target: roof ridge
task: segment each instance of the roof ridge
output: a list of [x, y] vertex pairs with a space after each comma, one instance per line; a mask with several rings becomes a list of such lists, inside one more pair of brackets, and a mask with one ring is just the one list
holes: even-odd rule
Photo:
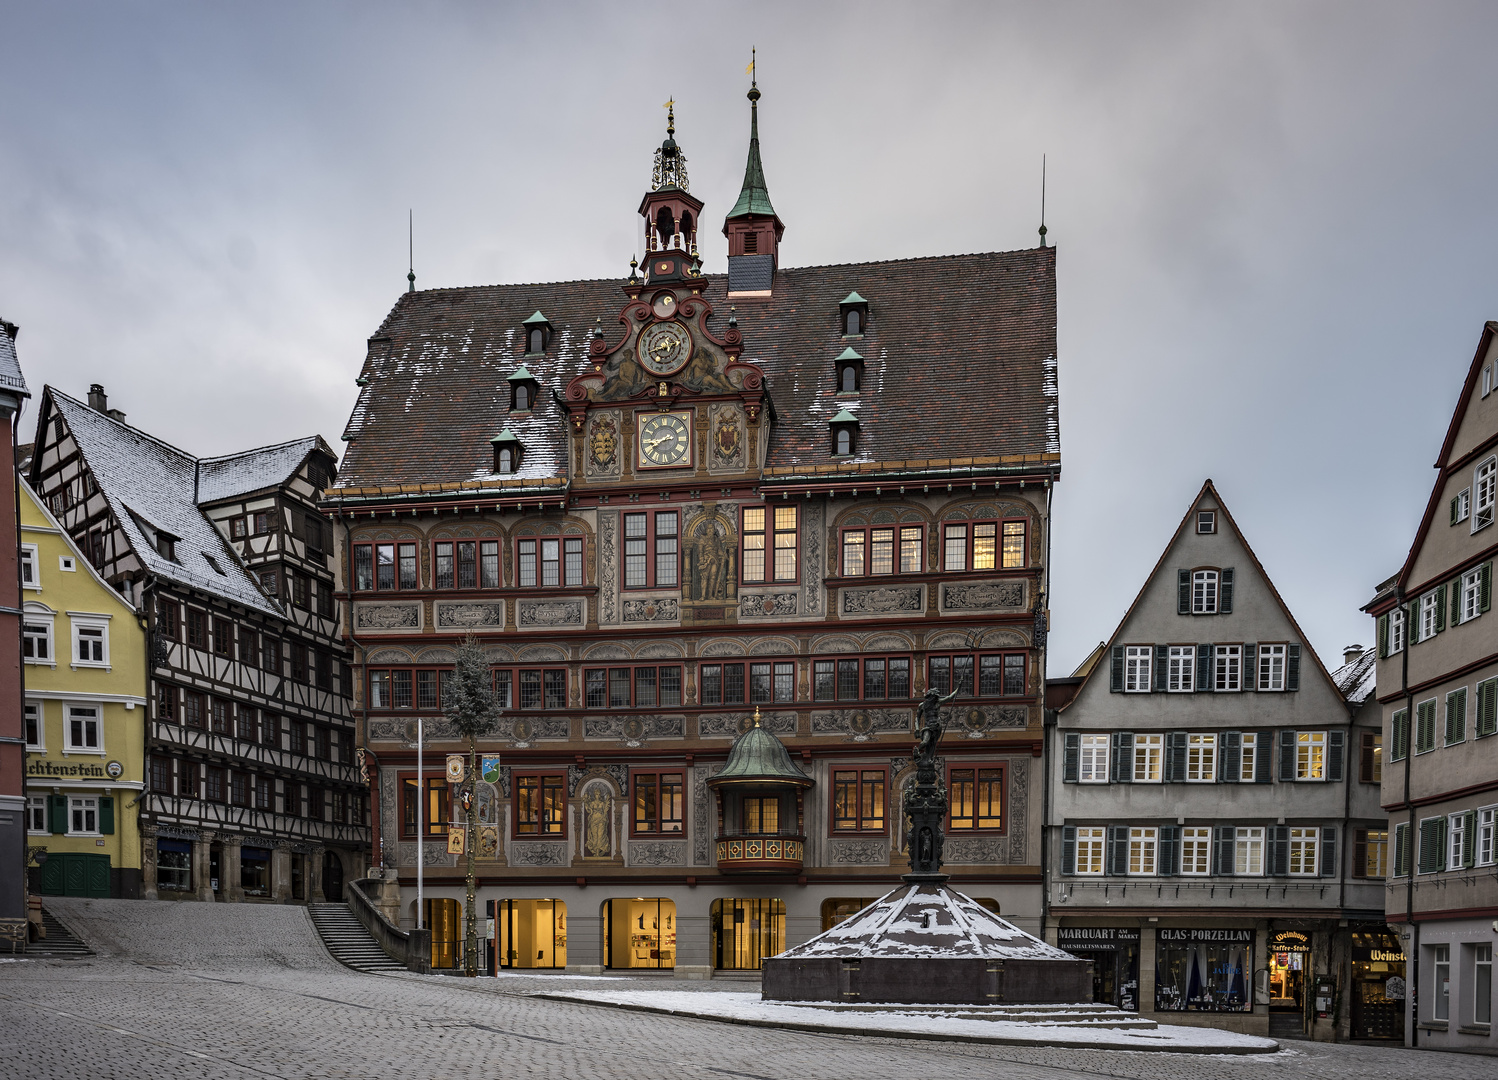
[[205, 464], [214, 464], [236, 458], [281, 449], [301, 443], [315, 443], [321, 437], [315, 434], [287, 440], [282, 442], [231, 453], [198, 458], [199, 462]]
[[60, 398], [89, 412], [100, 419], [139, 436], [162, 447], [180, 455], [190, 461], [196, 462], [201, 460], [189, 452], [150, 433], [112, 417], [93, 408], [85, 402], [79, 400], [49, 384], [44, 384], [44, 390], [52, 392], [54, 399]]

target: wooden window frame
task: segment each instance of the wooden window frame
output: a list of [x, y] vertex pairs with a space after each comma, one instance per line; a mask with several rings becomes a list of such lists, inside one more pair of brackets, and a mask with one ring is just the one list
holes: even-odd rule
[[[687, 836], [687, 789], [685, 768], [630, 769], [629, 779], [630, 787], [629, 807], [630, 835], [634, 837], [683, 839]], [[663, 777], [674, 777], [679, 779], [680, 818], [676, 821], [680, 827], [674, 830], [642, 828], [639, 814], [640, 782], [643, 777], [654, 781], [654, 792], [653, 797], [656, 823], [662, 826], [667, 822], [662, 813], [662, 801], [664, 786], [661, 781]]]
[[188, 647], [208, 651], [211, 644], [209, 638], [210, 615], [204, 610], [188, 606], [184, 620], [185, 643]]
[[[924, 574], [925, 567], [926, 528], [924, 524], [894, 523], [888, 525], [844, 527], [840, 530], [836, 576], [881, 578]], [[872, 569], [873, 557], [874, 533], [890, 531], [890, 571], [876, 571]], [[847, 558], [851, 537], [859, 537], [863, 557], [858, 570], [849, 572]], [[906, 543], [914, 542], [916, 565], [907, 569], [905, 562]], [[915, 537], [906, 537], [906, 532], [915, 532]]]
[[[625, 590], [679, 588], [682, 583], [682, 515], [679, 509], [628, 510], [621, 516], [620, 529], [621, 560], [620, 565], [620, 585]], [[630, 559], [643, 558], [643, 581], [634, 584], [630, 583]], [[630, 518], [644, 518], [644, 533], [639, 537], [629, 535]], [[661, 566], [663, 557], [669, 559], [671, 567], [671, 580], [662, 581]], [[629, 551], [630, 542], [641, 542], [644, 550], [637, 555]], [[661, 531], [662, 518], [670, 518], [672, 531], [668, 533]]]
[[[798, 507], [767, 503], [755, 506], [745, 506], [740, 508], [739, 574], [741, 586], [799, 584], [802, 561], [799, 556], [802, 519]], [[788, 551], [794, 572], [788, 576], [780, 576], [780, 553]], [[751, 578], [749, 568], [751, 553], [760, 556], [762, 576]], [[750, 515], [756, 512], [763, 514], [762, 528], [750, 529]], [[793, 523], [791, 527], [784, 527], [780, 521], [780, 511], [790, 512]], [[759, 536], [761, 546], [755, 549], [750, 546], [750, 536]], [[780, 542], [788, 538], [789, 543]]]
[[[445, 684], [453, 669], [449, 667], [438, 667], [423, 665], [382, 665], [365, 667], [366, 710], [373, 712], [419, 712], [434, 713], [442, 708]], [[381, 675], [385, 675], [383, 699], [387, 703], [375, 704], [376, 688]], [[431, 685], [437, 696], [428, 705], [421, 696], [424, 685]], [[407, 700], [407, 704], [397, 704], [403, 697]]]
[[[829, 836], [876, 836], [888, 834], [892, 817], [890, 802], [890, 780], [888, 767], [853, 763], [844, 765], [832, 764], [829, 769], [830, 778], [827, 807]], [[853, 826], [840, 826], [837, 811], [839, 788], [839, 774], [852, 774], [854, 813], [857, 823]], [[879, 816], [877, 824], [867, 824], [863, 814], [865, 785], [879, 784]]]
[[[495, 534], [468, 538], [444, 538], [430, 541], [431, 589], [446, 592], [494, 591], [503, 587], [503, 553], [504, 541]], [[465, 569], [461, 545], [472, 545], [471, 560], [472, 584], [465, 584], [462, 576]], [[493, 578], [486, 580], [486, 563], [493, 558]], [[444, 556], [448, 561], [445, 584], [441, 567]], [[492, 547], [492, 551], [485, 551], [486, 547]]]
[[[723, 658], [708, 662], [698, 662], [697, 678], [698, 704], [703, 706], [710, 705], [741, 705], [748, 704], [749, 692], [749, 658]], [[741, 696], [733, 701], [726, 698], [727, 669], [738, 668], [742, 669]], [[708, 668], [719, 668], [719, 688], [717, 700], [708, 701], [706, 689], [706, 673]]]
[[[584, 537], [577, 534], [561, 534], [556, 536], [524, 536], [514, 538], [515, 580], [517, 588], [527, 589], [577, 588], [586, 585], [586, 546]], [[546, 551], [545, 544], [556, 543], [557, 582], [545, 584]], [[582, 556], [578, 565], [579, 579], [573, 582], [569, 575], [569, 544], [579, 544]], [[528, 571], [534, 577], [532, 581], [525, 580]], [[526, 561], [528, 556], [532, 561], [527, 572]]]
[[[1029, 517], [1007, 517], [946, 520], [938, 523], [939, 557], [940, 573], [992, 573], [1029, 568], [1029, 544], [1031, 523]], [[979, 566], [979, 528], [993, 527], [991, 565]], [[1014, 562], [1009, 562], [1005, 544], [1006, 536], [1012, 526], [1018, 526], [1020, 535], [1019, 558]], [[955, 532], [961, 530], [961, 565], [951, 565], [953, 551], [951, 544]]]
[[[430, 813], [431, 799], [430, 793], [423, 813], [423, 823], [427, 839], [446, 836], [451, 820], [452, 801], [449, 787], [444, 774], [427, 772], [425, 778], [428, 792], [437, 793], [439, 801], [446, 811], [446, 816], [439, 822], [433, 822]], [[413, 770], [397, 772], [397, 788], [399, 792], [400, 834], [403, 839], [416, 839], [414, 807], [411, 814], [407, 814], [411, 790], [416, 788], [417, 773]]]
[[1382, 731], [1363, 730], [1360, 734], [1359, 747], [1360, 751], [1359, 766], [1359, 781], [1363, 783], [1376, 784], [1381, 783], [1381, 779], [1383, 752]]
[[[948, 836], [995, 835], [1006, 835], [1009, 821], [1008, 763], [1004, 761], [964, 761], [960, 762], [948, 762], [945, 771], [945, 778], [950, 801], [946, 827]], [[1000, 826], [978, 826], [977, 799], [981, 771], [997, 770], [1000, 774], [997, 781], [1000, 801]], [[967, 771], [973, 772], [974, 793], [974, 827], [956, 825], [957, 793], [953, 778], [954, 773]]]
[[[685, 700], [684, 664], [616, 664], [584, 668], [582, 674], [583, 707], [590, 710], [628, 708], [653, 708], [672, 709], [684, 707]], [[677, 683], [676, 692], [678, 699], [674, 704], [661, 704], [661, 671], [675, 671]], [[655, 702], [640, 703], [639, 682], [640, 674], [644, 669], [655, 673]], [[613, 703], [614, 672], [627, 672], [629, 683], [629, 702], [621, 705]], [[602, 673], [604, 700], [595, 705], [590, 697], [590, 676]]]
[[[811, 699], [815, 702], [896, 702], [912, 700], [914, 695], [914, 676], [916, 668], [913, 655], [906, 653], [860, 654], [814, 657], [811, 663]], [[868, 665], [870, 661], [885, 663], [884, 676], [886, 692], [882, 697], [865, 697], [869, 678]], [[840, 674], [838, 665], [841, 663], [857, 663], [856, 680], [857, 696], [846, 697], [839, 694]], [[907, 693], [904, 697], [889, 694], [891, 661], [905, 661], [907, 669], [906, 679]], [[827, 664], [832, 664], [832, 697], [818, 696], [817, 680], [820, 673], [818, 667]]]
[[[569, 669], [564, 666], [500, 665], [491, 668], [492, 684], [503, 709], [527, 712], [555, 712], [567, 709], [569, 694]], [[539, 705], [523, 706], [519, 702], [523, 675], [530, 672], [539, 673]], [[548, 684], [557, 681], [549, 676], [560, 675], [561, 705], [547, 705]], [[501, 690], [501, 685], [507, 685], [508, 690]], [[501, 678], [502, 672], [507, 678]]]
[[[565, 771], [559, 772], [541, 769], [512, 773], [511, 780], [512, 793], [511, 798], [511, 837], [517, 839], [539, 839], [568, 840], [568, 818], [567, 811], [569, 803]], [[525, 822], [521, 818], [521, 795], [528, 781], [538, 781], [540, 786], [536, 789], [542, 799], [537, 808], [536, 831], [524, 831]], [[547, 789], [559, 792], [560, 800], [556, 822], [559, 827], [556, 831], [541, 831], [540, 814]]]

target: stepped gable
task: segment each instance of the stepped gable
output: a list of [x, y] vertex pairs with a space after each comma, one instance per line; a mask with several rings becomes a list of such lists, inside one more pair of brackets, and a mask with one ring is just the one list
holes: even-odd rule
[[[744, 347], [741, 359], [764, 369], [773, 419], [765, 470], [776, 479], [808, 474], [914, 472], [967, 467], [966, 458], [1059, 455], [1056, 368], [1055, 248], [777, 269], [771, 298], [734, 302]], [[596, 326], [613, 342], [621, 334], [622, 279], [421, 291], [403, 294], [369, 344], [361, 390], [344, 435], [350, 443], [333, 490], [418, 483], [456, 486], [494, 475], [491, 440], [507, 427], [527, 447], [521, 474], [505, 481], [567, 477], [565, 415], [549, 398], [588, 368], [588, 346]], [[857, 415], [861, 430], [856, 458], [833, 460], [829, 452], [829, 421], [844, 407]], [[851, 345], [865, 358], [864, 390], [855, 398], [837, 395], [834, 359]], [[507, 380], [523, 363], [542, 388], [536, 410], [511, 414]], [[702, 277], [714, 333], [726, 332], [730, 312], [726, 274]], [[855, 339], [842, 337], [838, 304], [854, 290], [870, 304], [866, 333]], [[544, 357], [525, 353], [524, 322], [539, 309], [553, 328]]]
[[941, 884], [905, 884], [827, 931], [780, 954], [781, 959], [838, 958], [983, 959], [1075, 961], [1075, 957], [1015, 927], [966, 896]]

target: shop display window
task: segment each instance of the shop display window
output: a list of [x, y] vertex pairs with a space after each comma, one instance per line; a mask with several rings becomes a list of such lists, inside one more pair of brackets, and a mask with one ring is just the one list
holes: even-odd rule
[[192, 844], [187, 841], [161, 839], [157, 840], [157, 881], [158, 889], [178, 891], [189, 891], [192, 887]]
[[669, 969], [675, 966], [677, 935], [675, 902], [661, 898], [622, 898], [603, 901], [602, 911], [604, 926], [604, 951], [607, 967], [614, 969]]
[[878, 897], [868, 897], [864, 898], [829, 898], [821, 903], [821, 920], [823, 932], [831, 929], [874, 902]]
[[502, 968], [526, 969], [547, 968], [559, 969], [567, 966], [567, 910], [565, 901], [554, 899], [505, 899], [488, 902], [488, 917], [494, 920], [494, 936], [491, 942], [492, 949], [491, 970]]
[[1158, 931], [1156, 955], [1156, 1011], [1247, 1012], [1251, 1010], [1250, 978], [1254, 931], [1246, 930], [1163, 929]]
[[240, 857], [240, 885], [247, 896], [270, 896], [270, 851], [266, 849], [242, 847]]
[[770, 898], [718, 899], [711, 905], [711, 919], [714, 941], [714, 967], [721, 970], [760, 970], [764, 956], [775, 956], [785, 948], [785, 927], [786, 907], [782, 900]]
[[1352, 985], [1351, 1036], [1355, 1039], [1383, 1039], [1403, 1041], [1405, 1020], [1406, 978], [1405, 956], [1398, 939], [1383, 931], [1353, 931], [1352, 936]]
[[430, 966], [434, 969], [451, 969], [461, 966], [461, 944], [462, 930], [461, 907], [458, 900], [450, 898], [431, 898], [424, 901], [424, 924], [431, 934]]

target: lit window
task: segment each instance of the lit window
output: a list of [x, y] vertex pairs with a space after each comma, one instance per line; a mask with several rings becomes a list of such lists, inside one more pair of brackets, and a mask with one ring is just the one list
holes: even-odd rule
[[516, 832], [520, 835], [559, 835], [565, 832], [565, 799], [564, 776], [557, 775], [524, 776], [516, 778]]
[[1133, 778], [1135, 782], [1157, 783], [1162, 781], [1162, 768], [1163, 734], [1135, 734], [1134, 739], [1134, 771]]
[[1025, 554], [1026, 522], [1008, 521], [1003, 524], [1003, 548], [1002, 555], [1004, 568], [1021, 568], [1026, 565]]
[[909, 526], [900, 528], [900, 573], [920, 573], [923, 566], [923, 529], [919, 526]]
[[868, 770], [851, 769], [833, 771], [833, 829], [841, 831], [883, 832], [885, 828], [885, 795], [886, 775], [883, 769]]
[[1213, 782], [1216, 778], [1217, 735], [1213, 733], [1190, 733], [1187, 737], [1187, 782]]
[[1320, 830], [1316, 828], [1292, 827], [1289, 831], [1289, 875], [1294, 876], [1315, 876], [1319, 873], [1318, 861]]
[[1195, 646], [1170, 646], [1168, 654], [1168, 691], [1178, 693], [1188, 693], [1194, 691], [1195, 667]]
[[1297, 732], [1296, 737], [1296, 780], [1325, 780], [1325, 754], [1326, 732]]
[[1210, 873], [1212, 840], [1210, 827], [1190, 827], [1182, 829], [1180, 873], [1184, 875], [1206, 875]]
[[1365, 851], [1362, 871], [1365, 878], [1379, 879], [1387, 877], [1388, 839], [1388, 830], [1367, 830], [1365, 834]]
[[[795, 581], [797, 572], [797, 508], [780, 506], [773, 509], [773, 515], [764, 507], [752, 507], [743, 509], [742, 574], [744, 582]], [[772, 559], [767, 567], [766, 549], [773, 551]], [[766, 577], [767, 569], [774, 574], [773, 579]]]
[[1131, 827], [1129, 831], [1128, 874], [1133, 875], [1152, 875], [1156, 873], [1156, 860], [1158, 841], [1158, 832], [1157, 828]]
[[1253, 782], [1257, 779], [1256, 764], [1259, 735], [1255, 733], [1245, 733], [1241, 736], [1242, 742], [1240, 768], [1240, 781], [1247, 783]]
[[1108, 783], [1109, 777], [1110, 737], [1106, 734], [1085, 734], [1080, 736], [1079, 781], [1086, 783]]
[[1149, 692], [1151, 688], [1151, 669], [1153, 653], [1153, 646], [1128, 646], [1125, 650], [1125, 691], [1142, 693]]
[[1219, 573], [1215, 570], [1199, 570], [1192, 573], [1192, 614], [1214, 614], [1218, 611]]
[[1263, 876], [1264, 831], [1263, 827], [1240, 827], [1235, 830], [1234, 841], [1234, 874], [1241, 876]]
[[1079, 827], [1076, 831], [1076, 874], [1081, 875], [1099, 875], [1104, 874], [1106, 838], [1106, 829], [1102, 827]]
[[684, 794], [683, 773], [642, 773], [635, 775], [633, 811], [635, 833], [681, 833], [684, 828]]
[[976, 523], [973, 527], [973, 554], [972, 569], [977, 570], [990, 570], [995, 568], [997, 523]]
[[1003, 825], [1002, 809], [1003, 768], [964, 768], [949, 771], [950, 830], [1000, 829]]

